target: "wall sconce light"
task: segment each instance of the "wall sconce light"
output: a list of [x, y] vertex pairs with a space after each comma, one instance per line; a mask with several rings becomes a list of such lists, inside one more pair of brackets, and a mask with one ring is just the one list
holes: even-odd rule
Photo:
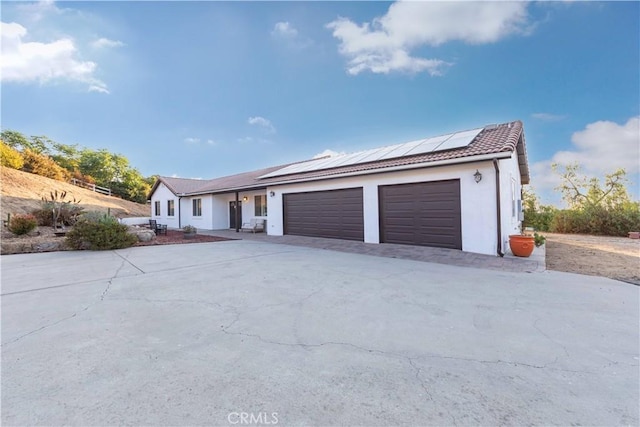
[[248, 197], [246, 196], [243, 197], [243, 202], [247, 202], [248, 201]]
[[473, 176], [474, 176], [475, 182], [478, 183], [482, 180], [482, 175], [477, 169], [476, 171]]
[[274, 197], [275, 196], [275, 192], [274, 191], [270, 191], [269, 195], [271, 196], [269, 197]]

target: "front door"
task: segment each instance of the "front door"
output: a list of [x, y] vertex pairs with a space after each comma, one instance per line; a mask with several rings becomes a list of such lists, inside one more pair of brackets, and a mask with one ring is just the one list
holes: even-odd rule
[[[230, 228], [235, 229], [236, 227], [236, 203], [235, 201], [231, 201], [230, 203], [229, 201], [229, 208]], [[241, 201], [238, 201], [237, 210], [238, 226], [241, 226], [242, 222], [242, 210]]]

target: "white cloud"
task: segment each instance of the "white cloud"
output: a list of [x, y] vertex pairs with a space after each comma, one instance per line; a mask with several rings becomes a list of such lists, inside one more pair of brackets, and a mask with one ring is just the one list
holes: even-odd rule
[[560, 178], [551, 171], [551, 164], [556, 163], [563, 165], [578, 163], [586, 175], [601, 177], [607, 173], [611, 173], [620, 168], [624, 168], [629, 175], [640, 173], [640, 116], [630, 118], [626, 123], [620, 124], [610, 121], [599, 121], [589, 124], [582, 130], [573, 133], [571, 138], [574, 148], [570, 150], [556, 152], [551, 158], [531, 165], [532, 184], [537, 188], [544, 191], [552, 189], [560, 184]]
[[248, 122], [248, 124], [258, 126], [270, 133], [275, 133], [276, 131], [275, 127], [272, 125], [271, 121], [263, 117], [259, 116], [254, 116], [256, 117], [249, 117]]
[[217, 142], [211, 139], [208, 139], [206, 142], [207, 144], [212, 145], [216, 145], [217, 143]]
[[106, 83], [93, 76], [97, 66], [95, 62], [78, 60], [79, 53], [71, 39], [65, 38], [46, 43], [29, 41], [23, 41], [27, 34], [27, 29], [18, 23], [5, 23], [0, 23], [2, 52], [0, 69], [2, 73], [2, 81], [11, 82], [27, 83], [36, 81], [42, 83], [59, 80], [77, 81], [88, 85], [88, 90], [104, 93], [109, 93]]
[[337, 152], [333, 150], [329, 149], [325, 149], [325, 150], [313, 156], [313, 159], [317, 159], [325, 157], [334, 157], [344, 155], [347, 153], [343, 152]]
[[184, 142], [188, 144], [196, 144], [200, 143], [200, 139], [198, 138], [192, 137], [188, 137], [184, 139]]
[[100, 38], [94, 41], [93, 41], [91, 45], [95, 48], [113, 48], [120, 47], [124, 46], [124, 43], [120, 41], [116, 40], [112, 40], [105, 38]]
[[444, 68], [452, 64], [440, 59], [428, 59], [411, 55], [411, 50], [424, 46], [437, 46], [450, 41], [460, 41], [471, 44], [479, 44], [495, 42], [511, 34], [524, 34], [530, 31], [527, 22], [527, 2], [407, 2], [401, 1], [391, 5], [386, 15], [360, 25], [347, 18], [340, 17], [326, 25], [340, 41], [339, 52], [348, 59], [347, 73], [354, 75], [367, 71], [386, 74], [395, 71], [413, 73], [426, 71], [432, 75], [440, 75]]
[[587, 125], [585, 129], [572, 134], [571, 139], [577, 150], [556, 152], [551, 161], [563, 164], [577, 162], [587, 170], [601, 173], [612, 172], [618, 168], [623, 168], [629, 173], [635, 173], [640, 172], [640, 116], [630, 118], [626, 123], [621, 125], [610, 121], [598, 121]]
[[535, 113], [531, 114], [531, 117], [538, 120], [545, 121], [549, 122], [560, 121], [566, 118], [568, 116], [541, 112], [542, 113]]
[[277, 22], [274, 27], [271, 34], [278, 37], [290, 38], [294, 38], [298, 35], [298, 31], [288, 22]]
[[17, 5], [16, 8], [26, 16], [32, 22], [36, 22], [40, 21], [47, 16], [52, 15], [59, 15], [64, 12], [56, 6], [54, 0], [47, 0], [31, 3], [22, 3]]

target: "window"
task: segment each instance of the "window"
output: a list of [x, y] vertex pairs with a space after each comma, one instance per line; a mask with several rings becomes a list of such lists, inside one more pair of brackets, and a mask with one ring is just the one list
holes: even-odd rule
[[168, 216], [174, 216], [174, 200], [168, 200], [167, 204]]
[[161, 205], [160, 201], [155, 201], [154, 206], [154, 211], [155, 216], [161, 216]]
[[193, 199], [192, 202], [192, 214], [195, 218], [196, 217], [202, 216], [202, 199], [198, 198], [199, 199]]
[[266, 195], [256, 195], [255, 198], [255, 216], [267, 216], [267, 208]]

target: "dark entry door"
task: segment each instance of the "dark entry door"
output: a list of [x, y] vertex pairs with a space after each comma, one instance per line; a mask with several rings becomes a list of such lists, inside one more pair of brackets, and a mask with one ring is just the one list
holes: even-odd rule
[[[231, 201], [230, 203], [229, 201], [229, 208], [230, 228], [234, 229], [236, 228], [236, 203], [235, 201]], [[237, 210], [238, 223], [237, 225], [240, 226], [242, 225], [242, 210], [241, 201], [238, 201]]]
[[461, 217], [460, 184], [459, 180], [451, 180], [421, 183], [379, 186], [380, 223], [380, 242], [385, 243], [392, 243], [462, 249], [461, 228]]

